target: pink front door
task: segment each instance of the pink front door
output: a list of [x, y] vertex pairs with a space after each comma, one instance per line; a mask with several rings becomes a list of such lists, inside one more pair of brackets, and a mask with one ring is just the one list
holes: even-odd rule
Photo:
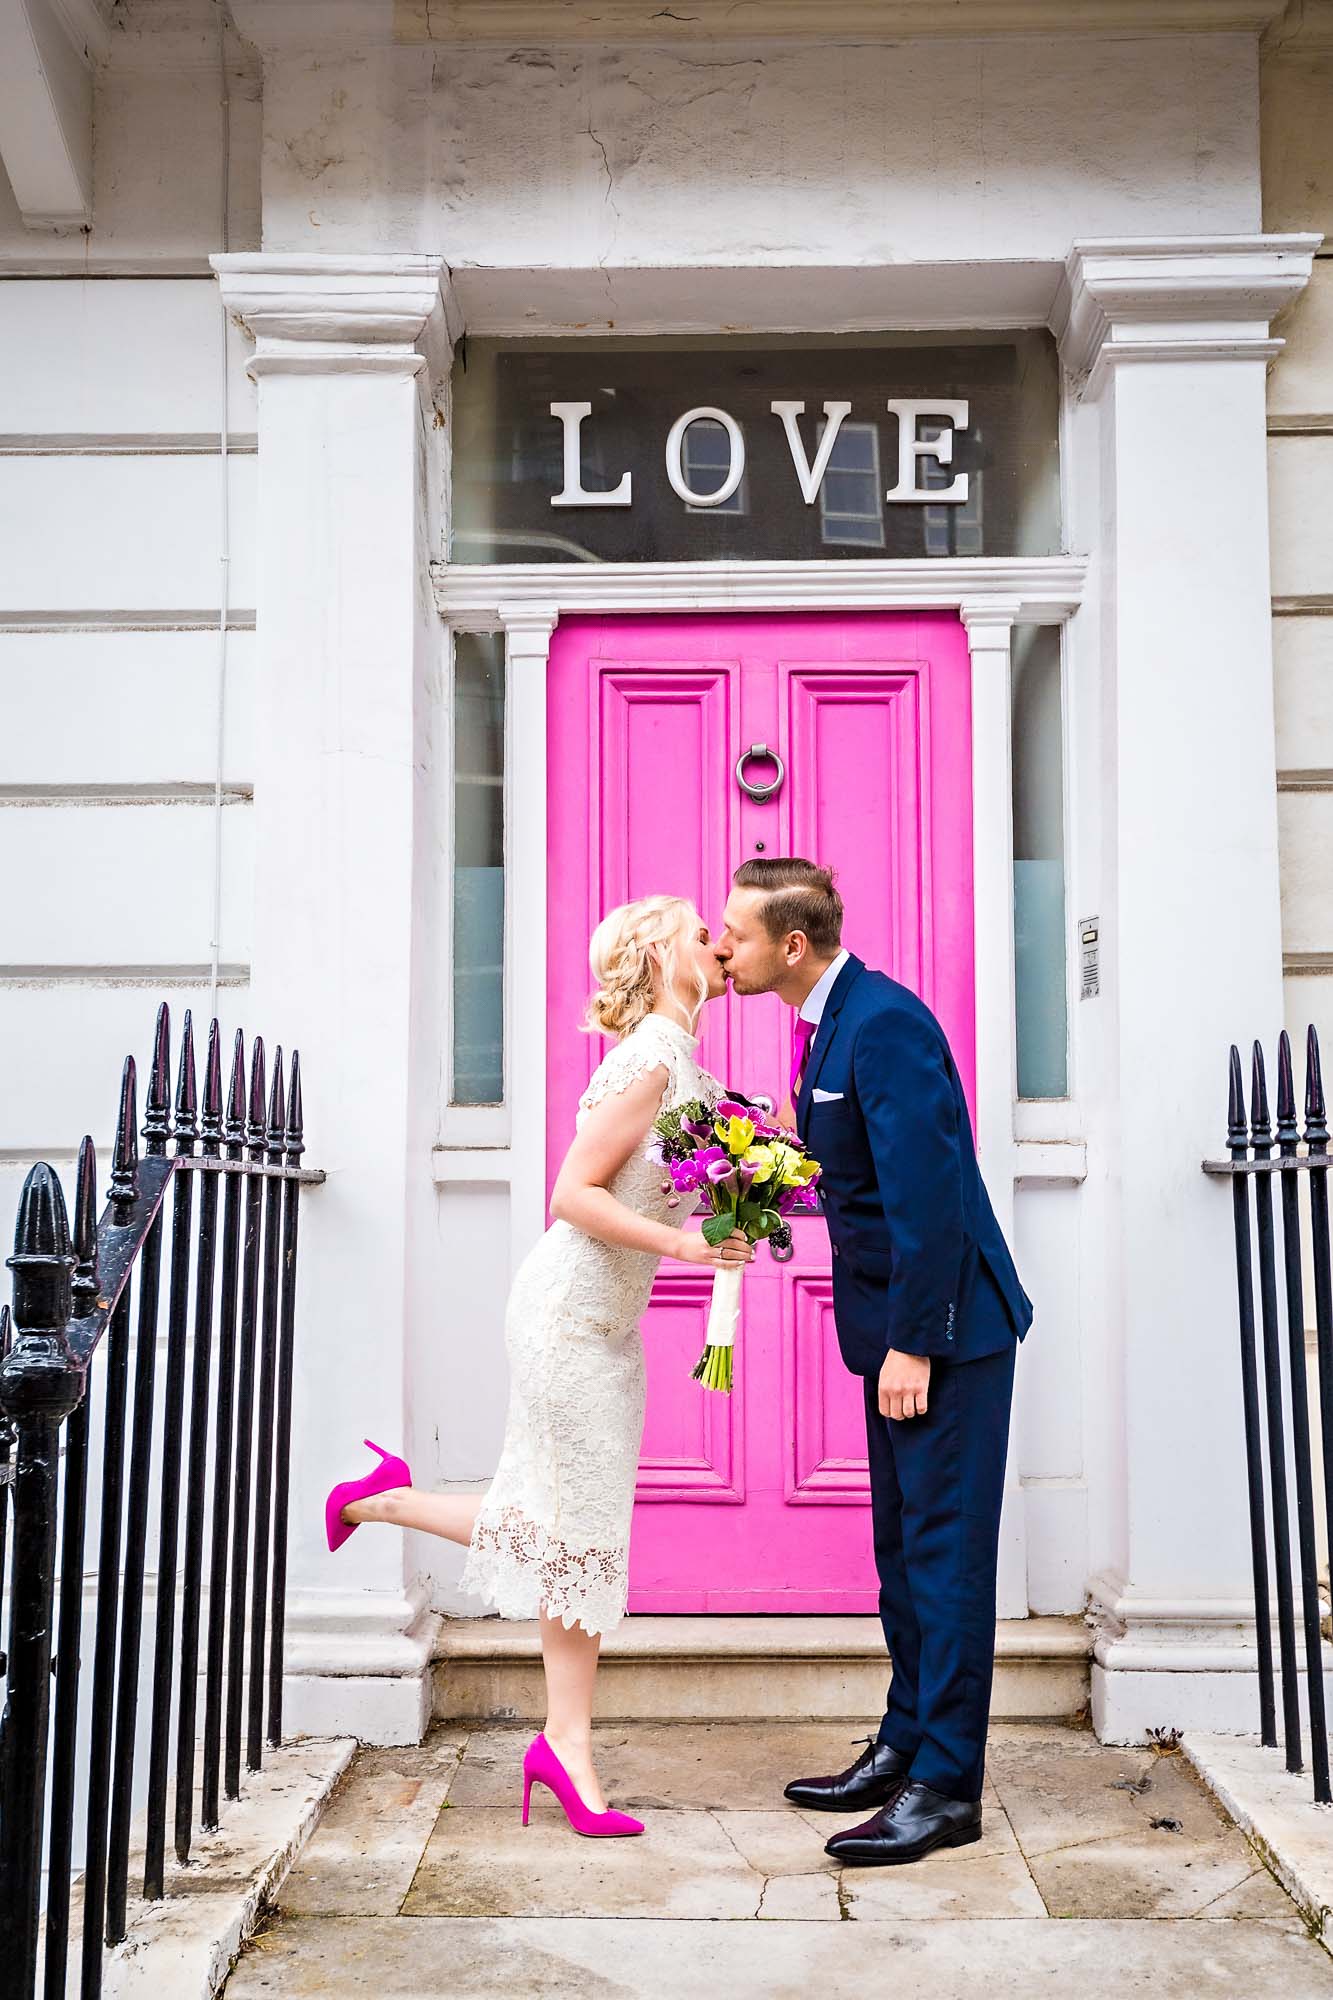
[[[654, 891], [687, 895], [716, 932], [734, 866], [756, 854], [801, 853], [836, 867], [846, 908], [846, 945], [919, 992], [942, 1019], [971, 1096], [974, 1048], [969, 667], [964, 630], [952, 614], [571, 618], [554, 633], [549, 668], [549, 1178], [553, 1178], [573, 1127], [577, 1099], [605, 1046], [577, 1030], [588, 990], [587, 939], [600, 916], [620, 902]], [[645, 1323], [649, 1394], [632, 1551], [632, 1611], [850, 1612], [875, 1609], [861, 1382], [844, 1371], [834, 1333], [826, 1226], [813, 1217], [798, 1223], [796, 1257], [782, 1266], [762, 1247], [747, 1276], [733, 1396], [706, 1393], [689, 1376], [702, 1343], [710, 1278], [664, 1261]], [[701, 1062], [733, 1088], [780, 1097], [789, 1061], [791, 1012], [773, 997], [728, 997], [705, 1008]], [[767, 803], [749, 798], [736, 778], [737, 759], [755, 743], [779, 753], [786, 780]], [[775, 769], [755, 759], [742, 773], [751, 782], [771, 780]]]

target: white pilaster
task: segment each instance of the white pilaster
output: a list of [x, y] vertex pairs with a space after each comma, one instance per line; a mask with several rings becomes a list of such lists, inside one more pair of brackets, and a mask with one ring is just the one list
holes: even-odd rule
[[[960, 603], [971, 658], [976, 1082], [976, 1136], [980, 1167], [1000, 1226], [1012, 1245], [1016, 1156], [1014, 1113], [1016, 1083], [1011, 722], [1011, 643], [1013, 626], [1022, 607], [1018, 597], [986, 597]], [[1017, 1405], [1024, 1377], [1020, 1350], [1001, 1528], [997, 1585], [997, 1616], [1020, 1619], [1028, 1615], [1026, 1521], [1018, 1472]]]
[[441, 851], [431, 721], [438, 706], [440, 634], [427, 579], [434, 538], [432, 368], [447, 365], [450, 332], [442, 259], [240, 256], [214, 259], [228, 312], [243, 319], [257, 340], [249, 371], [259, 381], [259, 564], [253, 1026], [300, 1040], [311, 1158], [327, 1169], [328, 1181], [303, 1207], [288, 1626], [296, 1725], [351, 1731], [372, 1741], [416, 1741], [428, 1715], [431, 1621], [402, 1535], [363, 1530], [332, 1557], [324, 1544], [323, 1499], [328, 1487], [368, 1465], [363, 1436], [413, 1456], [408, 1321], [431, 1304], [420, 1261], [436, 1234], [429, 1160], [436, 1106], [423, 1080], [438, 1076], [437, 918]]
[[1122, 1434], [1110, 1456], [1121, 1482], [1093, 1598], [1100, 1622], [1093, 1679], [1094, 1721], [1107, 1740], [1137, 1741], [1151, 1725], [1250, 1728], [1254, 1713], [1252, 1630], [1229, 1203], [1198, 1167], [1221, 1137], [1228, 1043], [1273, 1034], [1283, 1020], [1266, 523], [1265, 367], [1275, 348], [1268, 323], [1307, 280], [1315, 238], [1261, 238], [1074, 246], [1054, 324], [1076, 392], [1099, 414], [1089, 441], [1102, 532], [1100, 690], [1106, 784], [1111, 782], [1103, 881], [1093, 893], [1103, 919], [1101, 1130], [1088, 1137], [1106, 1162], [1105, 1244], [1088, 1247], [1096, 1264], [1119, 1275], [1107, 1310], [1105, 1412]]
[[515, 1268], [546, 1227], [546, 1165], [548, 853], [547, 687], [550, 641], [559, 614], [553, 604], [504, 602], [498, 607], [506, 641], [506, 712], [508, 727], [506, 806], [506, 883], [508, 907], [506, 934], [506, 1093], [512, 1109], [510, 1196], [511, 1268]]

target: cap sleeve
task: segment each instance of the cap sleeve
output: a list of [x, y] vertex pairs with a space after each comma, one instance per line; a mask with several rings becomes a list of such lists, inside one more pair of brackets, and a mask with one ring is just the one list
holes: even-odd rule
[[594, 1072], [585, 1091], [577, 1101], [580, 1112], [589, 1110], [608, 1097], [623, 1093], [637, 1080], [655, 1069], [665, 1069], [667, 1073], [666, 1095], [670, 1094], [675, 1074], [675, 1054], [666, 1038], [645, 1029], [641, 1023], [632, 1033], [610, 1050]]

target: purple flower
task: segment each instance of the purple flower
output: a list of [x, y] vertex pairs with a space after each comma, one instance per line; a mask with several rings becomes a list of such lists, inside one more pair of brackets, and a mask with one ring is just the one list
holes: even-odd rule
[[705, 1170], [707, 1180], [713, 1187], [722, 1189], [728, 1193], [735, 1194], [738, 1188], [738, 1176], [728, 1156], [724, 1154], [719, 1158], [710, 1161]]
[[731, 1157], [727, 1150], [716, 1144], [696, 1152], [694, 1162], [702, 1171], [719, 1162], [730, 1163]]
[[733, 1117], [740, 1118], [749, 1118], [753, 1121], [755, 1117], [753, 1108], [734, 1100], [724, 1099], [719, 1102], [717, 1109], [717, 1117], [724, 1119]]
[[682, 1118], [680, 1122], [682, 1130], [697, 1140], [711, 1138], [714, 1129], [713, 1121], [709, 1118], [699, 1120]]
[[690, 1193], [696, 1191], [700, 1185], [703, 1177], [697, 1162], [692, 1160], [673, 1161], [668, 1165], [673, 1186], [677, 1194]]
[[742, 1161], [738, 1161], [736, 1169], [738, 1181], [738, 1191], [739, 1197], [742, 1201], [747, 1198], [756, 1176], [757, 1168]]

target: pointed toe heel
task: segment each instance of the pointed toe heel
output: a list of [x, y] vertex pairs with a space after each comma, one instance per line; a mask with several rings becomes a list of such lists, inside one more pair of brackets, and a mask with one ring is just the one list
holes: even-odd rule
[[357, 1480], [342, 1482], [334, 1486], [327, 1497], [325, 1510], [326, 1532], [330, 1552], [336, 1552], [360, 1524], [344, 1522], [341, 1517], [343, 1508], [358, 1500], [383, 1491], [412, 1484], [411, 1471], [405, 1460], [379, 1446], [369, 1439], [364, 1439], [365, 1446], [378, 1455], [379, 1462], [370, 1473]]
[[567, 1772], [542, 1733], [530, 1745], [524, 1759], [524, 1790], [522, 1824], [528, 1826], [530, 1797], [533, 1784], [544, 1784], [560, 1803], [572, 1828], [578, 1833], [590, 1837], [613, 1837], [638, 1835], [644, 1832], [644, 1824], [626, 1814], [613, 1810], [595, 1814], [584, 1804]]

